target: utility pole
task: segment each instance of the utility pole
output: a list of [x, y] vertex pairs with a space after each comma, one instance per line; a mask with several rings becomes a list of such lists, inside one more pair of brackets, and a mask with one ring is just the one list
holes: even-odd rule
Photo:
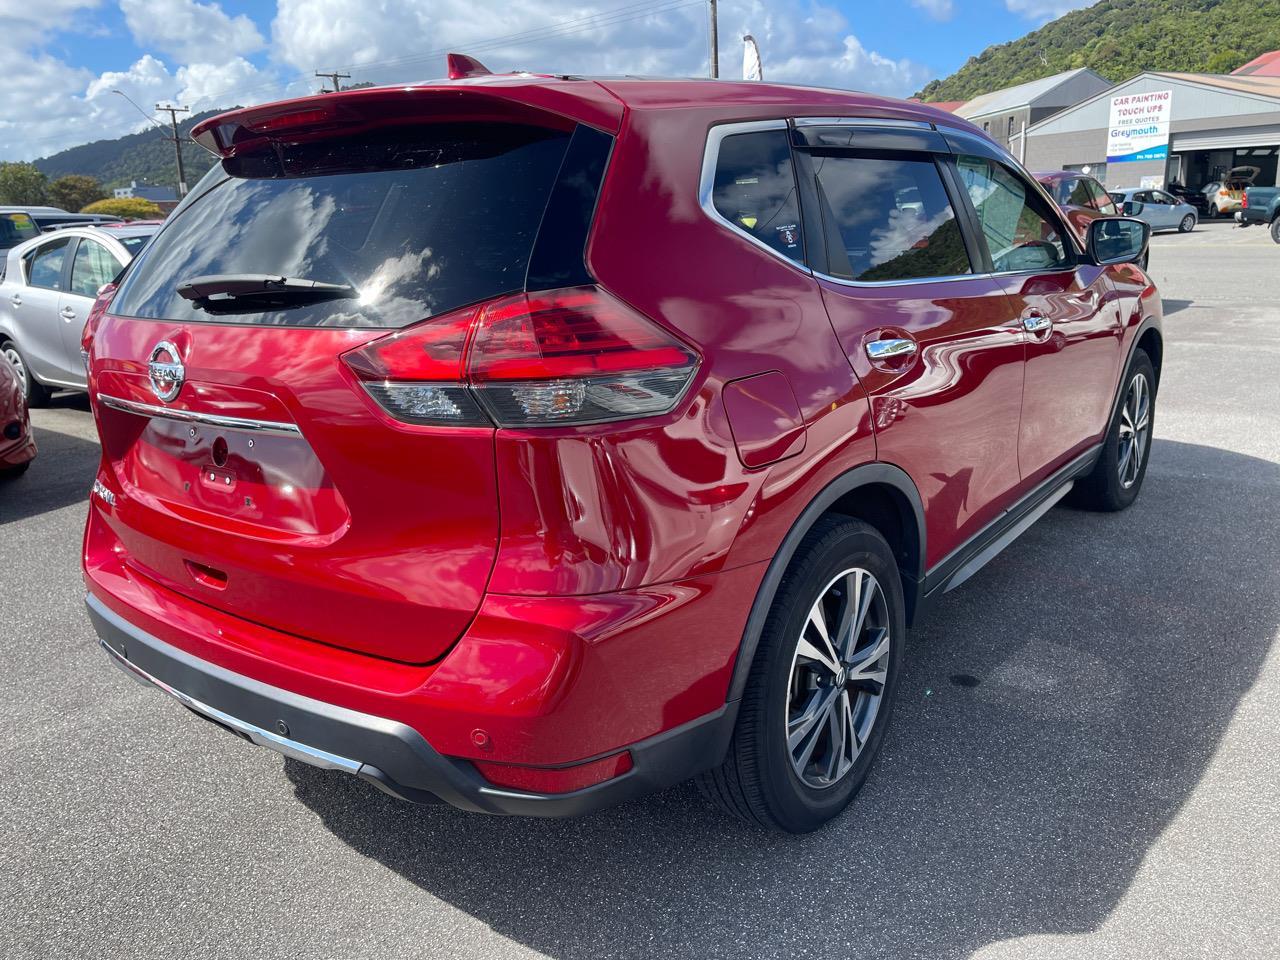
[[187, 195], [187, 189], [181, 146], [183, 138], [179, 134], [176, 119], [177, 114], [190, 112], [188, 107], [163, 106], [157, 103], [156, 107], [157, 113], [162, 111], [170, 113], [172, 136], [167, 138], [173, 142], [175, 150], [178, 184], [178, 197], [180, 201]]
[[333, 84], [333, 92], [340, 92], [341, 89], [339, 79], [350, 79], [350, 75], [338, 72], [326, 72], [316, 71], [315, 76], [319, 78], [323, 78], [330, 79]]
[[713, 79], [719, 77], [718, 50], [718, 33], [717, 0], [709, 0], [710, 12], [710, 72]]

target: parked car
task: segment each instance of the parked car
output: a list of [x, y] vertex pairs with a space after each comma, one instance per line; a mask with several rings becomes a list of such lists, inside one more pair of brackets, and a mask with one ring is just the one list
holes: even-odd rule
[[1187, 203], [1196, 210], [1197, 216], [1202, 217], [1208, 206], [1208, 199], [1202, 190], [1188, 187], [1176, 180], [1171, 180], [1165, 186], [1165, 191], [1171, 194], [1180, 201]]
[[1083, 241], [1091, 221], [1102, 216], [1117, 216], [1121, 213], [1102, 184], [1093, 177], [1073, 171], [1050, 171], [1035, 174], [1036, 179], [1046, 188], [1066, 214], [1069, 221]]
[[88, 214], [68, 212], [59, 208], [46, 206], [0, 207], [0, 217], [13, 213], [20, 213], [30, 217], [40, 231], [46, 232], [62, 227], [76, 225], [93, 225], [124, 222], [120, 217], [102, 214]]
[[91, 398], [103, 449], [83, 543], [89, 614], [112, 661], [227, 729], [305, 762], [353, 774], [402, 799], [443, 800], [468, 810], [550, 816], [580, 813], [692, 777], [731, 813], [775, 829], [806, 832], [840, 813], [863, 781], [886, 732], [911, 624], [1067, 494], [1095, 510], [1122, 510], [1137, 498], [1147, 464], [1162, 353], [1160, 296], [1139, 268], [1150, 227], [1134, 219], [1098, 219], [1082, 244], [1050, 197], [1003, 149], [967, 122], [926, 105], [767, 83], [511, 76], [353, 91], [237, 110], [195, 125], [192, 136], [221, 159], [96, 308], [90, 359]]
[[0, 207], [0, 251], [7, 250], [40, 234], [40, 227], [25, 210], [5, 207]]
[[1112, 191], [1111, 195], [1124, 215], [1138, 218], [1151, 226], [1153, 231], [1173, 229], [1185, 233], [1194, 230], [1199, 220], [1195, 208], [1164, 191], [1155, 189], [1130, 189]]
[[1260, 171], [1257, 166], [1239, 166], [1231, 169], [1224, 180], [1211, 182], [1204, 187], [1202, 191], [1206, 199], [1205, 217], [1211, 219], [1220, 216], [1230, 216], [1240, 209], [1245, 191]]
[[30, 424], [29, 414], [18, 371], [0, 354], [0, 480], [13, 478], [25, 472], [36, 455], [37, 450]]
[[1241, 211], [1236, 214], [1242, 225], [1264, 224], [1269, 226], [1270, 235], [1275, 242], [1280, 243], [1280, 187], [1271, 187], [1249, 186], [1244, 196]]
[[67, 228], [34, 237], [10, 249], [0, 266], [0, 351], [18, 371], [28, 403], [37, 407], [47, 403], [51, 390], [62, 388], [81, 390], [88, 388], [81, 350], [81, 337], [89, 311], [100, 287], [112, 281], [158, 228], [123, 224]]

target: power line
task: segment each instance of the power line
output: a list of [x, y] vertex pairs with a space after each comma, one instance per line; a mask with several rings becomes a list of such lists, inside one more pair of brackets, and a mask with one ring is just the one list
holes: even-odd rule
[[333, 92], [340, 92], [341, 88], [339, 81], [341, 79], [350, 79], [351, 75], [346, 73], [316, 71], [314, 75], [318, 78], [326, 78], [331, 80], [333, 84]]
[[172, 136], [164, 138], [172, 141], [175, 149], [178, 183], [177, 195], [179, 199], [185, 197], [187, 190], [183, 161], [182, 148], [183, 138], [179, 134], [176, 118], [178, 113], [190, 113], [190, 108], [186, 106], [179, 107], [156, 104], [157, 112], [163, 111], [170, 113]]

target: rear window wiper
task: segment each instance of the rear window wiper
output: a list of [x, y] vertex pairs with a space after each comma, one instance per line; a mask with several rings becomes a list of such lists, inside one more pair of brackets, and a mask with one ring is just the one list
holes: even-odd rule
[[360, 292], [351, 285], [273, 275], [251, 274], [221, 274], [197, 277], [179, 284], [176, 289], [177, 293], [197, 307], [211, 313], [233, 313], [256, 312], [312, 304], [330, 300], [358, 298]]

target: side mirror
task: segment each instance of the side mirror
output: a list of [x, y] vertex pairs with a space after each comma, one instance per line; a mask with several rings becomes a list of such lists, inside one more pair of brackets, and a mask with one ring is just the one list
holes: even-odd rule
[[1122, 207], [1122, 213], [1126, 216], [1135, 216], [1141, 213], [1144, 207], [1143, 202], [1131, 201], [1125, 201]]
[[1089, 258], [1093, 263], [1102, 265], [1139, 262], [1147, 250], [1152, 228], [1145, 222], [1131, 218], [1101, 218], [1090, 222], [1087, 238], [1087, 247]]

